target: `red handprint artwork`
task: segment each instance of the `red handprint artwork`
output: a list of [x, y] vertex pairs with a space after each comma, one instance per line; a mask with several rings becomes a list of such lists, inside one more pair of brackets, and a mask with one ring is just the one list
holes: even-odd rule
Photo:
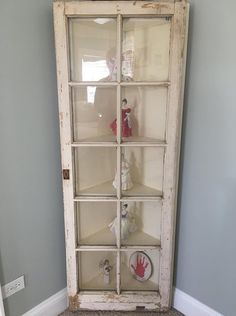
[[131, 254], [129, 261], [129, 267], [132, 273], [134, 278], [139, 281], [142, 282], [146, 281], [151, 277], [153, 269], [152, 268], [152, 264], [151, 260], [148, 255], [145, 252], [137, 251]]
[[148, 262], [145, 262], [145, 257], [140, 254], [137, 255], [136, 267], [135, 268], [133, 264], [131, 264], [132, 269], [133, 268], [136, 275], [141, 278], [144, 278], [145, 274], [145, 271], [149, 264]]

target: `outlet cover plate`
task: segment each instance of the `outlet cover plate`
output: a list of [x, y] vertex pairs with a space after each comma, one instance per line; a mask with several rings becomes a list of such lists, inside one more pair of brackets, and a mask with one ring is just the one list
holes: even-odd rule
[[25, 286], [24, 275], [21, 276], [13, 281], [8, 283], [3, 286], [2, 287], [2, 293], [3, 299], [7, 298], [8, 297], [25, 288]]

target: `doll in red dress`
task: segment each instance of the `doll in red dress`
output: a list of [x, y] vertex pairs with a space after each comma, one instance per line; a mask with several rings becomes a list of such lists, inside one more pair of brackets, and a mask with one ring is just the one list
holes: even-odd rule
[[[132, 136], [132, 132], [131, 119], [131, 108], [129, 107], [127, 107], [127, 99], [124, 98], [122, 101], [122, 111], [121, 118], [122, 122], [121, 127], [121, 133], [122, 137], [128, 137]], [[114, 135], [117, 135], [117, 119], [115, 119], [110, 125], [111, 128]]]

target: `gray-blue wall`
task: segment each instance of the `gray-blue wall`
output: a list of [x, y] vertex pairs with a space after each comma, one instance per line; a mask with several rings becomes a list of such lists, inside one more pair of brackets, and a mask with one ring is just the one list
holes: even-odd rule
[[0, 279], [2, 284], [11, 281], [22, 274], [26, 274], [26, 289], [5, 300], [7, 315], [14, 316], [19, 316], [66, 286], [65, 271], [62, 192], [61, 181], [59, 136], [55, 64], [52, 12], [52, 0], [1, 0], [0, 5], [0, 149], [0, 248], [1, 252], [0, 269]]
[[235, 230], [236, 216], [236, 140], [236, 42], [235, 38], [236, 26], [235, 14], [236, 10], [236, 0], [221, 1], [207, 0], [191, 0], [189, 45], [183, 133], [182, 150], [182, 172], [180, 184], [179, 215], [179, 221], [177, 245], [177, 264], [176, 283], [178, 288], [227, 316], [236, 316], [235, 286], [236, 282], [236, 250], [235, 246], [236, 236]]
[[[62, 196], [60, 166], [59, 136], [52, 14], [52, 0], [0, 0], [0, 142], [1, 146], [0, 165], [0, 280], [3, 284], [12, 280], [22, 274], [26, 274], [27, 288], [6, 300], [7, 316], [19, 316], [66, 286]], [[236, 274], [235, 228], [236, 216], [235, 208], [236, 202], [236, 148], [234, 138], [236, 134], [235, 118], [236, 114], [236, 46], [235, 39], [236, 21], [235, 17], [236, 1], [192, 0], [191, 5], [189, 47], [183, 134], [180, 190], [175, 282], [178, 288], [227, 316], [234, 316], [236, 308], [235, 294]]]

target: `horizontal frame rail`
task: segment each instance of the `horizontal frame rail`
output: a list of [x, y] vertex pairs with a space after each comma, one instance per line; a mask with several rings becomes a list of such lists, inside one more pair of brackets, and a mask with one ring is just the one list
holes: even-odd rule
[[86, 251], [86, 252], [91, 251], [104, 251], [119, 252], [123, 252], [137, 250], [141, 251], [144, 250], [156, 250], [156, 249], [160, 250], [160, 241], [159, 244], [155, 245], [133, 245], [121, 246], [119, 249], [116, 245], [112, 246], [108, 246], [102, 245], [104, 246], [98, 245], [81, 245], [75, 248], [76, 253], [77, 252], [81, 252]]
[[157, 15], [170, 16], [174, 14], [174, 3], [162, 2], [135, 1], [100, 1], [98, 6], [95, 0], [94, 2], [88, 1], [73, 1], [69, 2], [65, 2], [65, 15], [73, 17], [74, 16], [96, 16], [98, 15], [103, 16], [107, 16], [116, 15], [120, 14], [124, 16], [131, 16], [144, 15], [155, 16]]
[[80, 82], [70, 81], [68, 83], [70, 87], [82, 87], [86, 86], [111, 87], [118, 86], [118, 85], [127, 87], [130, 86], [154, 86], [167, 87], [171, 85], [170, 81], [143, 81], [128, 81], [126, 82], [110, 81], [105, 82], [101, 81], [88, 81]]
[[89, 196], [77, 196], [74, 198], [74, 202], [115, 202], [119, 202], [137, 201], [143, 202], [148, 201], [162, 201], [164, 197], [160, 196], [129, 196], [121, 197], [119, 200], [117, 197], [113, 197], [95, 196], [97, 197]]
[[137, 142], [133, 141], [135, 142], [123, 142], [120, 144], [119, 144], [116, 142], [74, 142], [70, 145], [75, 148], [78, 147], [119, 147], [117, 146], [126, 147], [166, 147], [168, 146], [166, 142], [162, 141], [164, 142], [156, 141], [158, 142]]

